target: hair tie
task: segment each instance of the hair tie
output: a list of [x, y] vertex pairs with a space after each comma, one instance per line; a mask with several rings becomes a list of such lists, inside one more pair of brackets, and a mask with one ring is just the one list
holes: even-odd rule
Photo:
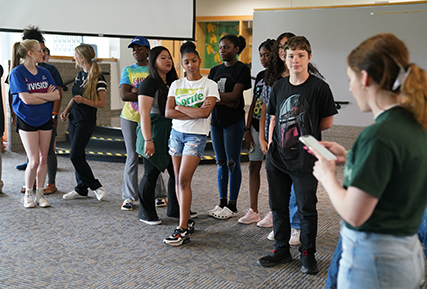
[[399, 62], [395, 61], [396, 63], [399, 67], [399, 72], [394, 83], [393, 82], [392, 91], [395, 91], [399, 89], [403, 85], [407, 78], [411, 70], [411, 66], [406, 72], [404, 68]]
[[97, 62], [97, 59], [95, 57], [91, 59], [91, 62]]

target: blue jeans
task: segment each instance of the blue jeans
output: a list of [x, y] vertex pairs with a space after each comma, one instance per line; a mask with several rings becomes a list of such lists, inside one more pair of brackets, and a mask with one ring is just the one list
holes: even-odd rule
[[341, 258], [342, 252], [342, 239], [341, 235], [340, 235], [337, 246], [334, 252], [329, 269], [328, 270], [328, 274], [325, 288], [323, 289], [336, 289], [338, 284], [337, 280], [338, 278], [339, 262]]
[[424, 259], [419, 241], [416, 235], [401, 237], [383, 234], [360, 232], [350, 229], [343, 225], [341, 231], [343, 252], [341, 257], [338, 275], [338, 288], [354, 289], [371, 288], [386, 288], [390, 289], [411, 288], [417, 288], [422, 284], [424, 275]]
[[300, 230], [300, 221], [298, 209], [295, 192], [294, 190], [294, 186], [292, 185], [290, 198], [289, 203], [289, 208], [290, 218], [291, 228]]
[[[340, 235], [336, 249], [332, 258], [331, 264], [329, 268], [328, 273], [326, 285], [323, 289], [337, 289], [337, 280], [339, 267], [339, 263], [341, 258], [342, 252], [342, 239], [341, 235]], [[418, 236], [419, 239], [423, 245], [424, 253], [427, 259], [427, 207], [423, 216], [422, 221], [419, 227]]]
[[424, 255], [425, 253], [426, 259], [427, 257], [427, 207], [422, 218], [422, 221], [419, 227], [418, 235], [419, 239], [423, 245]]
[[[341, 234], [338, 242], [337, 247], [332, 258], [331, 264], [328, 271], [328, 277], [326, 281], [326, 285], [324, 289], [336, 289], [338, 286], [338, 273], [340, 266], [340, 262], [342, 255], [343, 251], [342, 247], [343, 242]], [[423, 243], [424, 253], [427, 258], [427, 240], [426, 236], [427, 222], [427, 208], [424, 213], [423, 220], [421, 224], [419, 229], [418, 236], [419, 240]], [[422, 273], [424, 277], [424, 269], [422, 269]], [[424, 264], [424, 260], [422, 260], [422, 264]], [[401, 288], [406, 288], [405, 286]], [[389, 287], [384, 287], [387, 288]]]
[[240, 161], [240, 155], [242, 146], [244, 131], [244, 118], [228, 126], [224, 127], [211, 126], [211, 136], [217, 164], [217, 179], [220, 199], [227, 199], [227, 188], [229, 182], [229, 192], [230, 190], [229, 200], [237, 200], [240, 188], [242, 176]]

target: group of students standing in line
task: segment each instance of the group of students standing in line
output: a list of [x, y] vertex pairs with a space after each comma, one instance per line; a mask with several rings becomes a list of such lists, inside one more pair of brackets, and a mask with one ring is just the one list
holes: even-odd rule
[[[287, 33], [273, 42], [267, 41], [260, 45], [260, 58], [267, 71], [258, 75], [248, 119], [245, 126], [243, 91], [250, 87], [250, 70], [236, 58], [246, 45], [241, 36], [227, 35], [220, 40], [219, 50], [223, 64], [212, 68], [207, 79], [200, 75], [200, 58], [193, 43], [185, 43], [181, 48], [182, 64], [188, 76], [177, 81], [170, 54], [164, 47], [157, 47], [149, 52], [150, 75], [139, 86], [138, 97], [141, 120], [137, 135], [137, 152], [144, 156], [145, 173], [140, 185], [140, 220], [151, 225], [161, 224], [154, 207], [154, 189], [157, 178], [161, 171], [168, 168], [172, 180], [168, 198], [178, 198], [180, 224], [163, 242], [176, 247], [189, 242], [196, 223], [191, 218], [191, 180], [204, 148], [209, 130], [209, 116], [212, 111], [211, 135], [216, 156], [219, 204], [207, 214], [221, 220], [237, 216], [236, 204], [241, 182], [240, 153], [244, 134], [246, 145], [250, 150], [250, 210], [238, 221], [244, 224], [267, 221], [260, 219], [257, 208], [260, 166], [265, 152], [270, 204], [275, 244], [273, 252], [259, 259], [258, 265], [269, 267], [292, 261], [289, 245], [292, 230], [289, 212], [297, 207], [300, 229], [301, 271], [306, 274], [318, 274], [318, 269], [315, 257], [317, 229], [316, 189], [319, 181], [324, 185], [333, 205], [344, 220], [341, 235], [328, 276], [327, 288], [382, 288], [416, 288], [422, 281], [424, 264], [421, 248], [416, 236], [423, 214], [427, 198], [424, 192], [427, 155], [424, 145], [427, 139], [426, 72], [409, 62], [408, 52], [404, 44], [392, 34], [379, 34], [363, 42], [348, 57], [348, 72], [350, 88], [362, 112], [373, 112], [376, 123], [362, 132], [349, 154], [341, 145], [329, 142], [321, 142], [337, 156], [336, 160], [328, 161], [312, 148], [308, 148], [298, 141], [299, 136], [309, 134], [321, 141], [321, 131], [331, 127], [336, 110], [331, 90], [318, 70], [311, 65], [311, 47], [307, 38]], [[338, 184], [335, 174], [335, 165], [345, 163], [344, 188]], [[288, 207], [294, 193], [296, 206]], [[425, 231], [420, 228], [420, 239], [425, 240]], [[410, 178], [410, 190], [407, 182]]]
[[[258, 265], [269, 267], [292, 261], [289, 245], [291, 234], [290, 210], [297, 207], [300, 230], [301, 272], [316, 275], [318, 269], [315, 257], [317, 229], [316, 189], [319, 181], [324, 185], [333, 205], [344, 221], [339, 242], [328, 276], [328, 288], [418, 288], [424, 276], [424, 261], [417, 235], [419, 228], [427, 201], [425, 192], [427, 167], [427, 79], [425, 71], [409, 61], [409, 53], [404, 43], [392, 34], [378, 34], [366, 40], [351, 52], [347, 59], [350, 89], [361, 111], [373, 113], [376, 122], [362, 132], [349, 152], [334, 142], [320, 142], [337, 156], [336, 160], [328, 161], [314, 149], [306, 147], [298, 141], [298, 136], [310, 134], [321, 141], [321, 131], [331, 127], [336, 110], [331, 90], [319, 72], [311, 64], [311, 45], [305, 37], [288, 34], [272, 42], [268, 40], [259, 47], [261, 61], [268, 69], [257, 77], [251, 109], [245, 126], [243, 91], [251, 87], [250, 69], [236, 58], [245, 47], [244, 38], [226, 34], [220, 41], [219, 51], [223, 64], [212, 68], [207, 78], [200, 74], [201, 61], [193, 43], [184, 43], [181, 48], [181, 61], [187, 76], [179, 81], [169, 51], [161, 46], [151, 49], [148, 40], [137, 36], [130, 45], [137, 63], [124, 69], [120, 83], [122, 99], [126, 101], [122, 114], [122, 125], [129, 159], [126, 163], [122, 207], [132, 209], [133, 201], [140, 200], [139, 219], [149, 225], [161, 224], [155, 208], [155, 186], [161, 171], [169, 170], [167, 216], [179, 217], [179, 226], [163, 242], [177, 247], [188, 242], [195, 228], [194, 213], [190, 210], [192, 197], [191, 180], [204, 150], [207, 136], [210, 130], [217, 161], [217, 177], [220, 203], [207, 214], [218, 219], [227, 219], [237, 215], [237, 199], [241, 182], [240, 153], [244, 134], [246, 145], [251, 149], [250, 168], [250, 208], [240, 222], [245, 223], [261, 222], [257, 206], [261, 163], [265, 154], [270, 205], [275, 243], [273, 252], [259, 259]], [[43, 193], [47, 154], [52, 128], [52, 102], [59, 99], [59, 92], [49, 72], [36, 64], [42, 62], [43, 53], [39, 41], [25, 40], [14, 45], [14, 59], [25, 59], [20, 66], [15, 60], [9, 77], [17, 128], [28, 156], [28, 167], [25, 174], [26, 188], [23, 203], [25, 207], [33, 207], [33, 184], [36, 179], [36, 203], [41, 207], [50, 206]], [[100, 201], [105, 197], [105, 191], [84, 160], [84, 149], [96, 123], [96, 109], [105, 106], [105, 80], [100, 73], [93, 49], [84, 43], [76, 48], [75, 63], [84, 70], [77, 75], [73, 88], [73, 98], [61, 116], [64, 121], [68, 115], [72, 146], [71, 159], [76, 171], [77, 187], [64, 195], [65, 199], [83, 198], [91, 188]], [[136, 155], [133, 151], [144, 157], [144, 175], [139, 184], [135, 180]], [[345, 164], [343, 187], [338, 183], [335, 174], [337, 164]], [[296, 206], [289, 206], [294, 194]]]

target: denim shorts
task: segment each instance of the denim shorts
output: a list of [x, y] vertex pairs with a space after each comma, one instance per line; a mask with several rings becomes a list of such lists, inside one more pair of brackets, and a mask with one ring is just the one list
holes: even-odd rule
[[254, 144], [255, 142], [253, 151], [249, 153], [249, 160], [252, 161], [263, 161], [263, 160], [265, 156], [261, 149], [259, 139], [259, 132], [255, 130], [253, 126], [251, 128], [251, 134], [254, 142]]
[[207, 137], [208, 136], [204, 135], [187, 133], [182, 133], [177, 131], [172, 128], [169, 141], [169, 153], [171, 156], [175, 156], [179, 157], [183, 155], [202, 157], [205, 149]]

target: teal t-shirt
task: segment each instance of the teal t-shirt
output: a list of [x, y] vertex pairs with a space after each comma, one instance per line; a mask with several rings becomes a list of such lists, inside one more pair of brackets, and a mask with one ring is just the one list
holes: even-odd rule
[[376, 123], [364, 130], [357, 139], [352, 149], [347, 155], [344, 173], [344, 187], [353, 186], [378, 199], [378, 203], [369, 219], [361, 227], [354, 227], [346, 223], [348, 228], [358, 231], [388, 234], [399, 236], [409, 236], [417, 233], [427, 201], [427, 132], [415, 119], [411, 113], [400, 107], [394, 107], [384, 112], [376, 118]]

